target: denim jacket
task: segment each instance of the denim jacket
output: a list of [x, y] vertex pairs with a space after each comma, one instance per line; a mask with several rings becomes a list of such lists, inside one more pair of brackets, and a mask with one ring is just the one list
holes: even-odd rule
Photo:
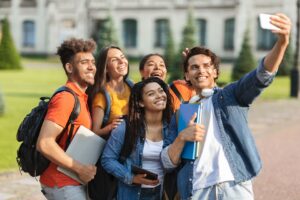
[[[250, 105], [263, 89], [270, 85], [275, 76], [275, 73], [273, 74], [266, 71], [263, 66], [263, 59], [259, 64], [258, 68], [247, 74], [238, 81], [230, 84], [222, 89], [217, 87], [212, 97], [212, 100], [217, 123], [220, 131], [222, 144], [224, 151], [232, 172], [237, 183], [249, 180], [258, 174], [262, 166], [261, 160], [258, 153], [252, 134], [249, 128], [247, 116]], [[194, 161], [182, 160], [180, 172], [178, 174], [178, 189], [182, 199], [186, 199], [192, 196], [193, 170]], [[174, 116], [170, 124], [169, 134], [164, 147], [166, 147], [174, 141], [178, 133], [177, 130], [176, 118]], [[164, 148], [162, 154], [162, 161], [165, 168], [170, 169], [175, 167], [168, 156], [167, 152], [168, 148]]]
[[[141, 186], [136, 185], [132, 185], [133, 175], [131, 172], [131, 165], [142, 166], [142, 160], [144, 145], [144, 139], [138, 139], [136, 146], [133, 150], [129, 157], [128, 157], [122, 165], [119, 160], [120, 153], [124, 142], [126, 126], [125, 121], [118, 126], [118, 127], [113, 130], [109, 139], [106, 145], [102, 154], [101, 164], [106, 171], [111, 174], [118, 179], [118, 183], [117, 200], [127, 199], [136, 200], [140, 199]], [[165, 144], [165, 139], [168, 132], [168, 128], [167, 123], [163, 123], [163, 144]]]

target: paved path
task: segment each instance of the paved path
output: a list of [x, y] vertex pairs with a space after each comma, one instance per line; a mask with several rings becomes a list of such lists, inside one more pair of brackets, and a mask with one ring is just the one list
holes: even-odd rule
[[[252, 107], [249, 114], [249, 122], [255, 137], [263, 163], [263, 168], [258, 177], [254, 179], [254, 184], [255, 200], [300, 200], [300, 155], [299, 151], [300, 145], [300, 100], [281, 100], [279, 101], [262, 102], [260, 101], [256, 102]], [[24, 174], [21, 177], [19, 172], [9, 172], [0, 174], [0, 200], [45, 200], [41, 194], [38, 182], [34, 179]]]
[[[263, 167], [261, 172], [258, 177], [254, 179], [254, 191], [256, 200], [300, 200], [300, 133], [300, 100], [294, 100], [292, 101], [283, 101], [273, 102], [266, 104], [265, 103], [256, 105], [256, 110], [250, 113], [250, 123], [255, 133], [256, 140], [263, 163]], [[267, 112], [270, 108], [273, 112]], [[264, 116], [264, 120], [260, 118]]]

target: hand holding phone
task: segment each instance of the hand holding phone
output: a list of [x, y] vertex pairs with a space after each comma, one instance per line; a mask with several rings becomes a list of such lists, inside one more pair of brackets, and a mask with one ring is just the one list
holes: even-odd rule
[[156, 180], [158, 179], [158, 175], [154, 173], [139, 167], [134, 165], [132, 165], [131, 168], [132, 173], [135, 174], [146, 174], [146, 177], [144, 178], [152, 180]]
[[279, 28], [270, 23], [271, 19], [270, 18], [271, 16], [275, 16], [276, 15], [264, 14], [259, 14], [259, 16], [260, 24], [261, 28], [269, 30], [280, 30]]

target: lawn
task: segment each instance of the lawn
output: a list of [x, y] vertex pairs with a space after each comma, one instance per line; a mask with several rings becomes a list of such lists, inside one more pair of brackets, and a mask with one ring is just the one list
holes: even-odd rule
[[16, 151], [18, 144], [15, 139], [18, 126], [27, 113], [38, 103], [40, 96], [51, 95], [52, 91], [53, 91], [65, 82], [65, 76], [62, 68], [53, 68], [35, 69], [31, 68], [29, 69], [25, 69], [21, 71], [0, 71], [0, 85], [1, 89], [4, 93], [5, 106], [5, 115], [0, 118], [0, 167], [0, 171], [15, 168], [16, 164], [15, 160], [16, 156]]
[[[0, 171], [13, 170], [17, 168], [16, 161], [16, 151], [19, 145], [16, 140], [16, 135], [17, 129], [21, 121], [24, 117], [33, 107], [37, 105], [40, 96], [49, 96], [58, 87], [65, 83], [66, 78], [63, 70], [58, 63], [50, 63], [49, 66], [41, 61], [34, 62], [34, 67], [27, 67], [23, 70], [19, 71], [0, 71], [0, 89], [4, 92], [4, 96], [6, 107], [6, 111], [4, 116], [0, 117]], [[259, 99], [271, 99], [288, 98], [289, 94], [289, 78], [276, 78], [272, 86], [267, 89]], [[136, 64], [130, 66], [130, 77], [137, 82], [139, 78], [138, 70]], [[230, 72], [228, 71], [222, 71], [219, 81], [224, 82], [229, 82]], [[24, 63], [32, 61], [26, 59]], [[38, 67], [41, 63], [42, 67]]]
[[[259, 99], [264, 100], [286, 99], [289, 98], [290, 92], [290, 81], [289, 77], [279, 77], [277, 76], [271, 85], [265, 89], [265, 90], [259, 98]], [[221, 71], [218, 81], [225, 83], [229, 83], [230, 81], [230, 75], [231, 71], [227, 70], [223, 71]]]

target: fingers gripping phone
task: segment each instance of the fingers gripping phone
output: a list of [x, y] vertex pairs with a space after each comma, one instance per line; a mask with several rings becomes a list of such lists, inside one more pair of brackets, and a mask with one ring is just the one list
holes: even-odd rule
[[132, 173], [135, 174], [146, 174], [146, 177], [144, 178], [152, 180], [156, 180], [158, 179], [158, 175], [154, 173], [139, 167], [134, 165], [132, 165], [131, 168]]
[[271, 21], [270, 17], [273, 15], [267, 14], [259, 14], [259, 17], [260, 25], [262, 29], [273, 30], [280, 30], [279, 28], [270, 23], [270, 19]]

